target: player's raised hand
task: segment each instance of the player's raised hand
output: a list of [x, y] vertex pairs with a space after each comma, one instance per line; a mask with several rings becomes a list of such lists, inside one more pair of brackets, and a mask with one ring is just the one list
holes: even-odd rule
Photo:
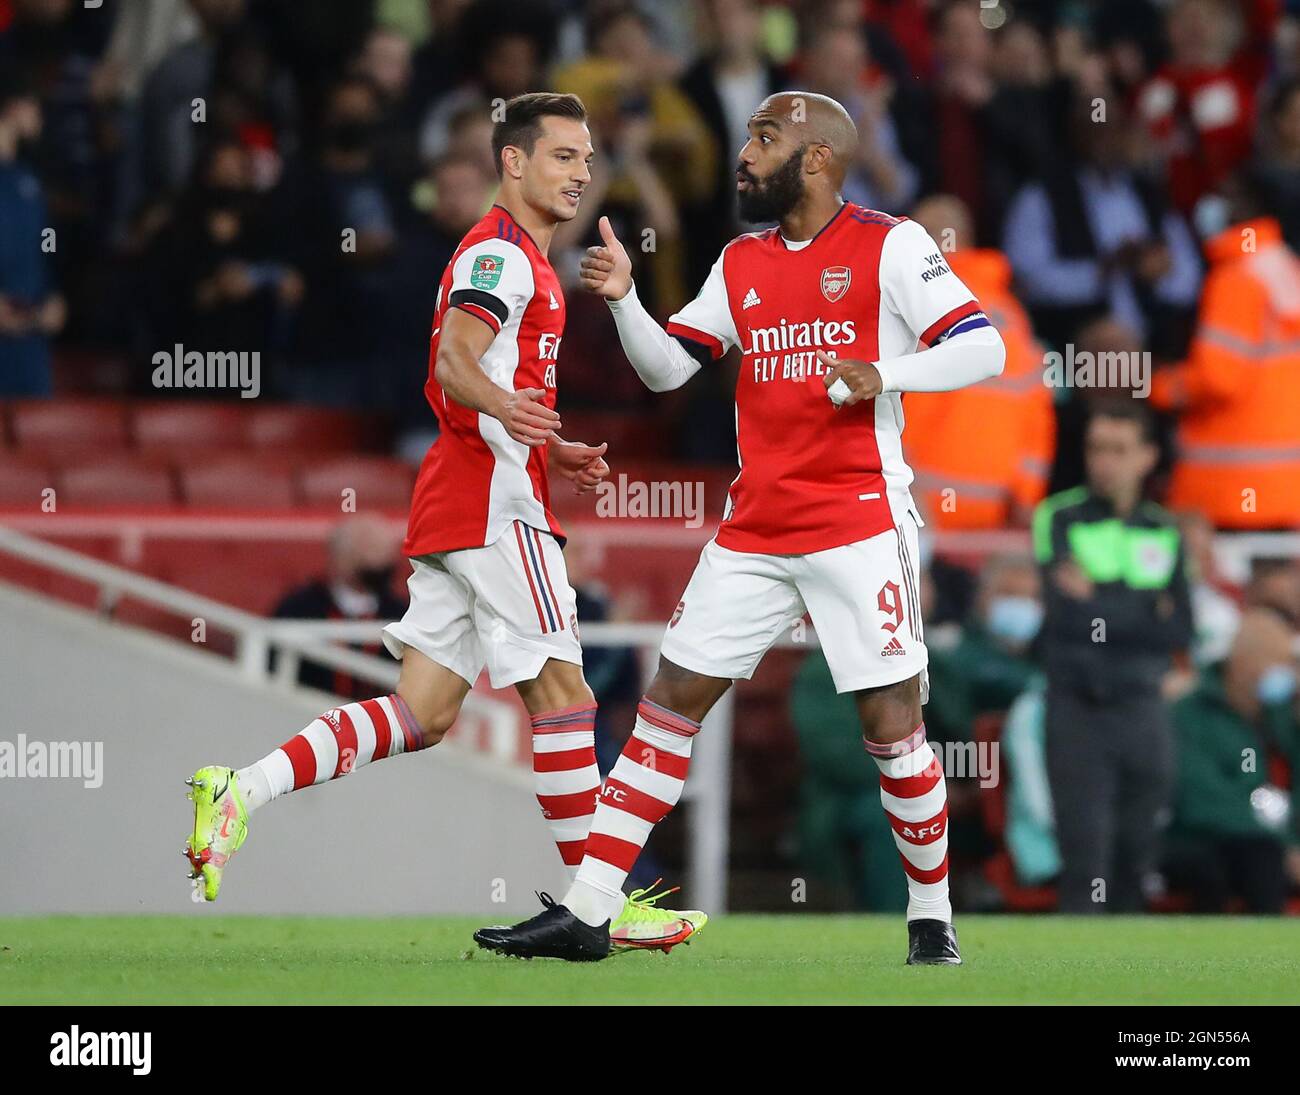
[[496, 416], [513, 439], [531, 447], [541, 446], [556, 438], [562, 422], [557, 412], [543, 405], [540, 401], [546, 394], [543, 389], [529, 388], [506, 393], [502, 399], [500, 409]]
[[620, 300], [630, 291], [632, 284], [631, 261], [624, 247], [615, 235], [607, 216], [602, 216], [599, 221], [599, 229], [604, 245], [589, 247], [580, 264], [580, 279], [584, 288], [608, 300]]
[[882, 378], [872, 363], [846, 359], [833, 358], [823, 350], [816, 350], [816, 356], [820, 364], [829, 371], [822, 377], [832, 403], [837, 407], [850, 406], [863, 400], [873, 398], [881, 393], [883, 386]]
[[591, 446], [576, 442], [569, 442], [557, 437], [550, 454], [552, 463], [558, 472], [574, 484], [575, 493], [582, 494], [590, 492], [611, 473], [609, 466], [603, 457], [608, 448], [607, 443]]

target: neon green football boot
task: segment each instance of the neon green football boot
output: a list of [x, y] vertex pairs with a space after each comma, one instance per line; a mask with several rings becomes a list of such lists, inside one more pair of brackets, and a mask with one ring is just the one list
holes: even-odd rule
[[191, 788], [187, 796], [195, 805], [194, 829], [183, 852], [191, 864], [191, 879], [200, 880], [203, 899], [210, 902], [217, 898], [225, 868], [231, 857], [243, 844], [247, 835], [247, 811], [238, 792], [234, 769], [210, 765], [199, 769], [184, 783]]
[[667, 954], [678, 944], [687, 943], [706, 926], [709, 916], [698, 910], [681, 911], [657, 908], [656, 902], [681, 888], [673, 887], [656, 894], [650, 892], [663, 881], [659, 878], [653, 885], [644, 889], [633, 890], [626, 900], [623, 912], [610, 926], [610, 938], [614, 949], [619, 951], [642, 950], [660, 950]]

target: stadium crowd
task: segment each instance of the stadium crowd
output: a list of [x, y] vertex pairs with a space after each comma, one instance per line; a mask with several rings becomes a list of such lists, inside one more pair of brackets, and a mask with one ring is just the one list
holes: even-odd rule
[[[1066, 671], [1050, 647], [1061, 579], [1086, 602], [1104, 572], [1060, 576], [1050, 542], [1028, 555], [926, 559], [932, 697], [926, 720], [936, 742], [999, 742], [1010, 777], [993, 817], [976, 779], [952, 780], [954, 877], [959, 901], [1035, 906], [1041, 885], [1068, 875], [1080, 841], [1110, 841], [1121, 859], [1158, 829], [1164, 850], [1135, 883], [1134, 908], [1156, 899], [1158, 873], [1195, 908], [1279, 911], [1300, 887], [1300, 831], [1288, 788], [1300, 787], [1300, 562], [1286, 554], [1229, 574], [1215, 551], [1215, 533], [1296, 531], [1300, 526], [1300, 10], [1298, 0], [821, 0], [817, 2], [557, 0], [165, 0], [0, 0], [0, 399], [92, 392], [149, 396], [158, 348], [260, 352], [266, 398], [382, 412], [395, 451], [422, 451], [432, 424], [422, 393], [436, 281], [460, 239], [491, 202], [496, 182], [490, 142], [494, 103], [533, 89], [577, 92], [588, 106], [597, 154], [579, 217], [559, 233], [550, 257], [571, 291], [561, 361], [564, 405], [648, 416], [661, 425], [658, 457], [697, 464], [734, 464], [733, 366], [707, 372], [685, 391], [652, 398], [622, 359], [603, 304], [577, 290], [577, 261], [602, 213], [635, 245], [639, 294], [660, 320], [693, 296], [722, 246], [740, 231], [733, 171], [751, 109], [771, 91], [798, 87], [834, 96], [851, 111], [863, 140], [845, 198], [923, 223], [1002, 333], [1009, 351], [1004, 375], [967, 391], [908, 397], [905, 447], [931, 532], [1027, 529], [1071, 487], [1109, 497], [1091, 460], [1100, 420], [1115, 426], [1136, 495], [1168, 505], [1189, 627], [1171, 640], [1165, 603], [1140, 581], [1123, 584], [1134, 608], [1131, 638], [1162, 653], [1147, 681], [1171, 731], [1167, 776], [1138, 820], [1117, 807], [1107, 832], [1061, 837], [1052, 809], [1051, 693]], [[894, 847], [865, 781], [847, 780], [855, 719], [815, 654], [801, 666], [789, 702], [803, 757], [799, 859], [853, 902], [887, 908], [904, 897], [896, 871], [868, 869]], [[1105, 797], [1133, 801], [1118, 760], [1069, 808], [1092, 817]], [[1123, 755], [1148, 749], [1139, 724], [1113, 748]]]

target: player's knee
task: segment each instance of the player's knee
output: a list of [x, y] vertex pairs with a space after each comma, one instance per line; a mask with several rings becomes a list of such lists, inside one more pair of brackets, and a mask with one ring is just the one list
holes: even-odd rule
[[916, 731], [922, 720], [922, 709], [920, 701], [920, 675], [893, 684], [857, 691], [856, 696], [864, 739], [877, 744], [892, 744], [904, 740]]
[[660, 667], [646, 694], [648, 700], [696, 722], [701, 722], [713, 706], [730, 687], [732, 682], [695, 673], [661, 658]]

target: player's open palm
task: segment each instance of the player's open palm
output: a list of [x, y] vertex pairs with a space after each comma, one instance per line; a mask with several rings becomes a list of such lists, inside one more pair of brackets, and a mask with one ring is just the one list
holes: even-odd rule
[[511, 438], [531, 447], [540, 446], [556, 438], [561, 422], [559, 414], [539, 401], [546, 396], [544, 389], [530, 388], [507, 393], [503, 398], [500, 411], [496, 416], [506, 429]]
[[588, 248], [580, 264], [580, 279], [584, 288], [608, 300], [620, 300], [629, 292], [632, 284], [632, 274], [631, 261], [623, 245], [617, 238], [607, 216], [602, 216], [599, 221], [599, 230], [603, 241], [602, 245]]
[[559, 473], [574, 484], [575, 493], [581, 494], [590, 492], [610, 474], [610, 467], [602, 457], [608, 447], [607, 443], [591, 446], [576, 442], [569, 442], [558, 438], [551, 450], [551, 462]]

